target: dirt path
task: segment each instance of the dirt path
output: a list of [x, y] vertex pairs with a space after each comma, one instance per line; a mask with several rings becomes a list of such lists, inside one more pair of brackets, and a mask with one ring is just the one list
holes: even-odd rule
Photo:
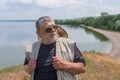
[[103, 30], [90, 27], [89, 28], [91, 29], [100, 33], [101, 33], [107, 37], [112, 44], [112, 48], [110, 52], [109, 53], [109, 54], [119, 60], [120, 60], [120, 32], [114, 32]]

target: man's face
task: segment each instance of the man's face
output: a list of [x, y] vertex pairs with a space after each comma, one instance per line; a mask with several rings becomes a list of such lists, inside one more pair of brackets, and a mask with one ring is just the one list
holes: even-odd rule
[[40, 38], [46, 42], [53, 42], [58, 38], [57, 29], [56, 31], [57, 27], [53, 27], [54, 24], [55, 26], [55, 24], [53, 20], [50, 21], [48, 21], [42, 22], [41, 27], [39, 31], [37, 33]]

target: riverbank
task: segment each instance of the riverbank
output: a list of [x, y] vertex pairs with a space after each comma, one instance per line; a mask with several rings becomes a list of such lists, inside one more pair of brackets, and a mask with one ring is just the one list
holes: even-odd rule
[[[106, 54], [92, 51], [90, 52], [83, 52], [83, 55], [86, 61], [86, 67], [87, 69], [85, 73], [81, 74], [79, 74], [79, 79], [77, 80], [120, 80], [120, 66], [119, 68], [120, 64], [119, 61], [110, 56]], [[20, 66], [14, 66], [10, 67], [0, 70], [0, 80], [30, 80], [29, 77], [30, 77], [24, 70], [24, 69], [23, 65], [18, 65]]]
[[100, 33], [106, 36], [112, 44], [112, 48], [110, 52], [107, 54], [109, 54], [113, 57], [119, 60], [120, 60], [120, 32], [116, 32], [108, 31], [104, 30], [91, 27], [87, 27], [90, 29]]

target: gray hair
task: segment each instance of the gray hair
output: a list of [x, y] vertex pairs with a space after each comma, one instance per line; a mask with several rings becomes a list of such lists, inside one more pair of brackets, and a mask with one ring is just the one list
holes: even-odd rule
[[39, 18], [36, 22], [36, 29], [39, 30], [40, 28], [41, 26], [42, 28], [41, 24], [42, 22], [49, 21], [53, 20], [54, 19], [48, 16], [43, 16]]

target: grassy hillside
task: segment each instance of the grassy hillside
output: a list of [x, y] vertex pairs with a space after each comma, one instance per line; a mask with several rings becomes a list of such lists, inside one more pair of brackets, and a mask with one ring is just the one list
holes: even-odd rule
[[28, 80], [29, 76], [24, 70], [24, 69], [23, 65], [17, 65], [19, 66], [14, 66], [2, 69], [1, 71], [0, 69], [0, 80]]
[[79, 75], [81, 79], [79, 80], [120, 80], [120, 63], [118, 61], [111, 57], [105, 54], [103, 54], [95, 52], [83, 52], [85, 53], [84, 57], [85, 56], [87, 66], [87, 70], [86, 73]]
[[[85, 73], [79, 75], [79, 80], [120, 80], [120, 63], [118, 61], [111, 57], [105, 54], [103, 54], [95, 52], [84, 52], [84, 56], [86, 61], [86, 65], [87, 69]], [[18, 65], [20, 66], [15, 66], [7, 68], [0, 70], [0, 80], [29, 80], [29, 75], [25, 73], [23, 69], [23, 65]]]

